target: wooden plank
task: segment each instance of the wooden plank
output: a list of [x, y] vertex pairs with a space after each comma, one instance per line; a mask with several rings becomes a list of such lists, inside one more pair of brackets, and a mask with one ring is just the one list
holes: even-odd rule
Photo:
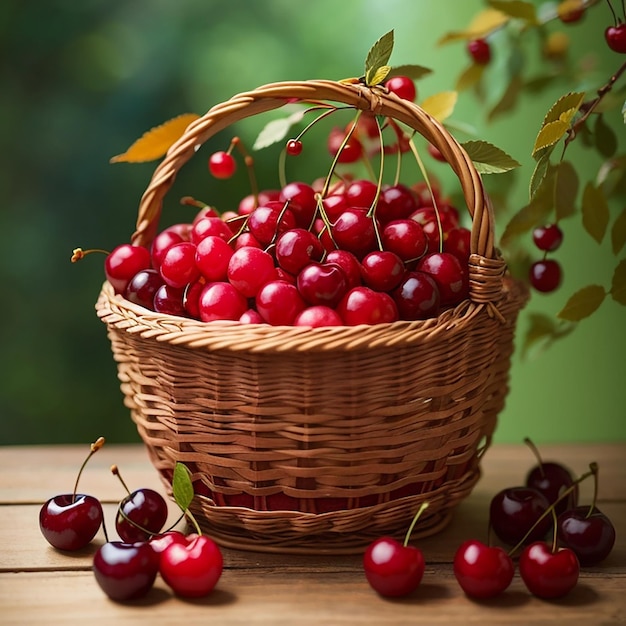
[[[69, 445], [65, 446], [0, 446], [0, 503], [41, 503], [54, 494], [72, 491], [78, 470], [89, 450], [89, 446]], [[150, 464], [146, 450], [142, 445], [106, 445], [89, 461], [81, 479], [80, 490], [97, 496], [104, 502], [117, 502], [124, 494], [120, 484], [110, 473], [110, 466], [116, 463], [130, 488], [149, 487], [162, 490], [162, 484], [157, 473]], [[577, 476], [586, 471], [590, 462], [595, 460], [600, 466], [600, 500], [626, 500], [626, 443], [611, 444], [580, 444], [561, 446], [552, 444], [539, 447], [545, 460], [558, 460], [568, 466]], [[476, 490], [494, 494], [500, 489], [523, 483], [527, 472], [536, 462], [526, 445], [496, 444], [488, 450], [482, 462], [483, 474]], [[593, 489], [592, 480], [587, 480], [581, 487], [582, 497], [590, 497]]]
[[538, 624], [555, 623], [573, 625], [623, 624], [626, 607], [625, 579], [601, 580], [593, 576], [583, 576], [575, 590], [564, 599], [548, 602], [530, 596], [517, 576], [511, 586], [502, 596], [491, 601], [479, 603], [466, 598], [450, 574], [427, 569], [421, 586], [412, 596], [396, 601], [382, 599], [371, 590], [362, 576], [344, 572], [328, 572], [323, 577], [305, 573], [291, 574], [288, 578], [277, 572], [226, 571], [212, 594], [205, 599], [186, 601], [174, 597], [160, 579], [146, 598], [131, 604], [109, 602], [89, 572], [0, 574], [0, 604], [3, 622], [12, 626], [42, 624], [124, 626], [149, 621], [155, 625], [209, 623], [224, 625], [317, 626], [321, 624], [375, 626], [419, 623], [432, 625], [456, 623], [507, 624]]
[[[101, 531], [90, 546], [74, 554], [61, 553], [50, 546], [41, 535], [38, 525], [39, 505], [10, 505], [0, 507], [0, 571], [73, 570], [86, 570], [91, 568], [91, 562], [96, 549], [105, 539]], [[474, 494], [460, 506], [455, 517], [447, 529], [437, 535], [414, 542], [421, 549], [428, 564], [451, 564], [455, 551], [464, 540], [474, 538], [487, 541], [488, 500], [483, 494]], [[293, 571], [361, 571], [361, 555], [315, 556], [299, 557], [281, 554], [267, 554], [224, 549], [225, 564], [227, 568], [265, 571], [277, 569]], [[617, 533], [616, 544], [611, 554], [603, 564], [589, 570], [602, 575], [626, 574], [626, 502], [606, 503], [602, 508], [616, 526]], [[105, 520], [111, 539], [117, 539], [114, 528], [115, 506], [105, 505]], [[175, 508], [170, 508], [170, 523], [177, 519]]]

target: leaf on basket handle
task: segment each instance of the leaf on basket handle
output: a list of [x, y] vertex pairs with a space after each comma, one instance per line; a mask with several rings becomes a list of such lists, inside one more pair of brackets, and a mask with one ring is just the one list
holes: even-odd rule
[[194, 490], [190, 475], [190, 471], [183, 463], [177, 462], [174, 469], [172, 483], [172, 487], [174, 498], [177, 504], [183, 512], [187, 511], [194, 496]]
[[200, 116], [193, 113], [186, 113], [178, 116], [146, 132], [142, 137], [137, 140], [123, 153], [115, 156], [110, 159], [110, 163], [125, 162], [130, 162], [135, 163], [146, 162], [158, 159], [165, 155], [167, 151], [183, 134], [190, 123], [198, 119]]
[[295, 112], [284, 118], [275, 119], [268, 122], [258, 135], [253, 146], [253, 150], [259, 150], [281, 141], [287, 136], [292, 126], [303, 120], [306, 110], [302, 109]]
[[474, 164], [478, 172], [482, 174], [490, 174], [507, 172], [522, 165], [505, 152], [491, 143], [480, 140], [472, 140], [461, 144]]
[[377, 40], [370, 49], [367, 55], [365, 63], [365, 85], [372, 86], [379, 84], [384, 81], [391, 68], [388, 64], [393, 48], [394, 42], [394, 32], [392, 29]]

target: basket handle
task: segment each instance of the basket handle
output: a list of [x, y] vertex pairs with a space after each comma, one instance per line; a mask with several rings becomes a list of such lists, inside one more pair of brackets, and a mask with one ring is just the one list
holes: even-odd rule
[[190, 124], [180, 139], [172, 145], [155, 171], [140, 201], [135, 232], [130, 240], [137, 245], [149, 245], [156, 235], [164, 197], [173, 184], [178, 171], [195, 153], [198, 147], [221, 130], [244, 118], [279, 108], [290, 102], [299, 101], [332, 101], [352, 106], [379, 115], [391, 117], [407, 125], [423, 136], [440, 151], [458, 177], [472, 221], [470, 247], [470, 295], [475, 302], [493, 302], [500, 291], [505, 265], [494, 247], [494, 218], [492, 208], [485, 194], [481, 178], [466, 152], [441, 124], [417, 105], [401, 98], [379, 86], [370, 88], [360, 84], [352, 84], [326, 80], [311, 80], [267, 84], [249, 92], [242, 93], [214, 106], [201, 117]]

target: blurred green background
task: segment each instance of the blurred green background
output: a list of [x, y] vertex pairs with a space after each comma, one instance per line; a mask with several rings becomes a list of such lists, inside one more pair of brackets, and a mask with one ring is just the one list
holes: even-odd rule
[[[155, 164], [108, 164], [110, 157], [121, 152], [148, 129], [184, 111], [200, 113], [232, 95], [271, 81], [313, 78], [341, 78], [361, 75], [366, 51], [385, 31], [396, 30], [392, 64], [419, 63], [435, 71], [417, 84], [421, 97], [453, 88], [457, 76], [468, 60], [462, 43], [436, 46], [443, 33], [464, 27], [484, 3], [480, 0], [318, 0], [304, 4], [287, 0], [129, 0], [121, 3], [101, 0], [3, 1], [0, 5], [0, 132], [3, 159], [0, 181], [4, 199], [0, 217], [1, 350], [0, 403], [0, 444], [88, 442], [103, 434], [110, 441], [139, 441], [121, 398], [105, 329], [95, 315], [94, 304], [103, 278], [102, 257], [91, 256], [75, 266], [68, 261], [75, 246], [110, 248], [127, 240], [133, 230], [138, 202]], [[575, 332], [538, 355], [522, 358], [517, 350], [511, 372], [511, 391], [497, 431], [497, 441], [518, 442], [527, 435], [537, 443], [556, 441], [609, 441], [626, 439], [625, 309], [608, 299], [593, 317], [580, 323]], [[461, 93], [453, 119], [472, 124], [480, 137], [504, 149], [524, 164], [517, 174], [485, 183], [507, 191], [507, 203], [515, 209], [525, 204], [532, 163], [529, 155], [544, 112], [569, 87], [556, 84], [535, 97], [523, 97], [511, 114], [487, 123], [485, 112], [470, 93]], [[565, 224], [566, 238], [559, 257], [567, 271], [562, 289], [550, 296], [535, 295], [520, 321], [519, 336], [524, 335], [529, 311], [556, 313], [573, 291], [591, 282], [608, 286], [616, 261], [607, 245], [598, 245], [581, 233], [578, 216]], [[554, 27], [568, 32], [575, 58], [587, 55], [605, 81], [625, 59], [605, 48], [602, 32], [612, 19], [607, 4], [601, 3], [580, 24]], [[241, 186], [215, 184], [200, 161], [182, 170], [177, 187], [225, 209], [242, 195]], [[170, 221], [181, 221], [193, 215], [173, 198], [166, 206]], [[276, 168], [256, 155], [259, 179], [276, 177]], [[239, 134], [251, 144], [254, 138], [245, 124]], [[584, 160], [591, 158], [583, 151], [572, 150], [572, 158]], [[623, 133], [620, 110], [616, 110], [617, 131]]]

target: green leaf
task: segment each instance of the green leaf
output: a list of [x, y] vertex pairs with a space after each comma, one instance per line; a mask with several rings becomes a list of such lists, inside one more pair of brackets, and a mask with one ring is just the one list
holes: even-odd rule
[[626, 305], [626, 259], [623, 259], [618, 265], [615, 270], [612, 281], [611, 293], [612, 299], [623, 305]]
[[497, 116], [513, 109], [523, 88], [523, 79], [518, 75], [514, 75], [510, 80], [503, 94], [496, 104], [490, 110], [487, 117], [489, 121], [493, 121]]
[[597, 115], [594, 127], [594, 140], [596, 148], [601, 155], [607, 158], [611, 158], [617, 150], [618, 144], [617, 138], [612, 128], [607, 124], [603, 115]]
[[390, 69], [387, 79], [396, 76], [405, 76], [414, 80], [418, 80], [427, 75], [432, 73], [432, 69], [423, 66], [412, 64], [395, 66]]
[[543, 126], [536, 138], [533, 149], [532, 156], [535, 157], [543, 149], [555, 145], [566, 133], [569, 127], [569, 123], [557, 119], [556, 121], [550, 122]]
[[551, 152], [547, 150], [537, 162], [530, 181], [529, 190], [529, 201], [533, 199], [544, 180], [549, 168]]
[[390, 65], [384, 65], [366, 74], [366, 85], [371, 86], [378, 85], [385, 81], [391, 69]]
[[489, 0], [488, 4], [495, 9], [513, 18], [521, 19], [532, 25], [537, 25], [538, 23], [535, 7], [531, 2], [527, 2], [520, 0]]
[[620, 253], [626, 243], [626, 209], [625, 207], [616, 219], [614, 223], [611, 231], [612, 249], [614, 254], [616, 255]]
[[557, 315], [559, 318], [574, 322], [579, 321], [589, 316], [597, 310], [604, 300], [606, 295], [605, 289], [601, 286], [597, 285], [591, 285], [581, 289], [572, 295], [562, 310]]
[[571, 92], [559, 98], [548, 111], [543, 121], [542, 126], [558, 120], [565, 121], [561, 117], [564, 113], [573, 116], [583, 103], [585, 95], [585, 92]]
[[514, 159], [501, 149], [488, 142], [475, 140], [477, 141], [468, 141], [461, 144], [466, 151], [473, 162], [478, 172], [484, 174], [503, 173], [519, 167], [520, 163]]
[[601, 243], [606, 232], [610, 217], [608, 204], [605, 196], [601, 188], [594, 186], [593, 182], [588, 182], [583, 192], [582, 203], [582, 215], [583, 225], [585, 229], [597, 243]]
[[554, 202], [557, 221], [571, 216], [575, 211], [575, 206], [579, 184], [578, 176], [576, 171], [572, 164], [568, 161], [562, 161], [556, 166], [555, 173], [555, 195]]
[[305, 110], [301, 110], [295, 112], [287, 117], [278, 119], [272, 120], [266, 124], [257, 137], [253, 146], [253, 150], [259, 150], [265, 148], [286, 138], [292, 126], [300, 122], [303, 118], [306, 112]]
[[626, 103], [625, 101], [622, 107], [622, 114], [625, 125], [626, 123]]
[[378, 40], [374, 44], [370, 49], [367, 55], [365, 63], [365, 70], [366, 84], [370, 86], [377, 83], [371, 83], [370, 79], [375, 76], [380, 67], [387, 66], [393, 49], [394, 41], [394, 31], [392, 30], [385, 34]]
[[174, 469], [172, 483], [172, 487], [174, 498], [177, 504], [183, 512], [187, 510], [194, 496], [194, 490], [189, 469], [184, 464], [177, 462]]

